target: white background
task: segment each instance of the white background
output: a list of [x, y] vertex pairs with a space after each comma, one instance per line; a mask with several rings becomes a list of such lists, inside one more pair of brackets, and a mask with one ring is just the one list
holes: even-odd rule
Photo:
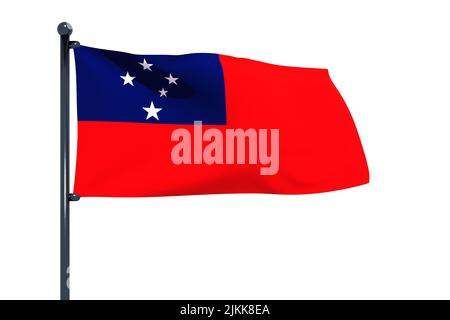
[[73, 299], [205, 299], [426, 298], [450, 298], [450, 215], [449, 194], [450, 166], [449, 23], [447, 1], [190, 1], [17, 1], [0, 3], [0, 299], [59, 299], [59, 39], [56, 29], [59, 22], [67, 20], [75, 27], [72, 39], [87, 45], [136, 53], [163, 53], [216, 52], [286, 65], [327, 68], [346, 101], [358, 127], [370, 168], [371, 180], [369, 185], [347, 190], [308, 196], [226, 195], [129, 199], [88, 198], [72, 204], [71, 237], [71, 291]]

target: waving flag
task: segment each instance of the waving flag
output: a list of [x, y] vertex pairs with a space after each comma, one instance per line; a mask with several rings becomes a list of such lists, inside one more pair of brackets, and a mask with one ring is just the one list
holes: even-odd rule
[[229, 193], [270, 193], [293, 194], [323, 192], [351, 187], [367, 183], [369, 176], [366, 160], [357, 131], [346, 105], [330, 78], [326, 69], [301, 68], [278, 66], [250, 60], [215, 54], [159, 55], [136, 55], [81, 46], [75, 50], [77, 89], [78, 139], [76, 171], [74, 192], [82, 196], [117, 196], [121, 197]]

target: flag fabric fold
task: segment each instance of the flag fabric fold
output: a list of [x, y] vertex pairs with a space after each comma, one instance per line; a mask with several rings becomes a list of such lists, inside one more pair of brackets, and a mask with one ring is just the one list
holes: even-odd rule
[[357, 130], [347, 106], [332, 81], [326, 69], [303, 68], [279, 66], [251, 60], [214, 54], [160, 55], [137, 55], [82, 46], [75, 49], [77, 96], [78, 140], [74, 193], [83, 196], [130, 197], [230, 193], [260, 193], [301, 194], [323, 192], [347, 188], [369, 183], [369, 174], [366, 160]]

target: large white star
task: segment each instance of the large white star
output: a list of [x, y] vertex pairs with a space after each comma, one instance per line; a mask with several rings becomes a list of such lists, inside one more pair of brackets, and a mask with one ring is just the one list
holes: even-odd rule
[[133, 86], [134, 86], [133, 82], [132, 82], [135, 77], [130, 76], [128, 72], [127, 72], [125, 76], [120, 76], [124, 81], [123, 85], [130, 84]]
[[168, 77], [165, 77], [165, 80], [166, 78], [169, 82], [169, 84], [174, 83], [176, 85], [177, 85], [176, 81], [180, 78], [177, 78], [173, 77], [170, 73]]
[[150, 105], [150, 107], [146, 107], [142, 108], [147, 112], [147, 115], [146, 120], [151, 119], [149, 118], [153, 117], [157, 120], [159, 120], [158, 116], [158, 112], [162, 110], [162, 108], [156, 108], [154, 105], [153, 100]]
[[153, 64], [151, 64], [147, 63], [145, 57], [142, 63], [141, 62], [139, 63], [143, 68], [143, 70], [148, 70], [153, 71], [151, 70], [151, 66], [153, 66]]
[[161, 93], [160, 94], [160, 97], [167, 97], [167, 95], [165, 95], [169, 92], [163, 88], [157, 92]]

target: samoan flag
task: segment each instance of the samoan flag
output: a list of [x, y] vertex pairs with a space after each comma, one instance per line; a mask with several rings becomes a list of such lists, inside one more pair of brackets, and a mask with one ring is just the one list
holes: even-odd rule
[[[77, 157], [74, 192], [82, 196], [117, 196], [121, 197], [229, 193], [266, 193], [297, 194], [323, 192], [361, 185], [369, 182], [369, 174], [364, 152], [355, 125], [344, 101], [332, 82], [326, 69], [287, 67], [216, 54], [156, 55], [137, 55], [82, 46], [74, 49], [76, 66], [78, 134]], [[186, 131], [191, 138], [179, 154], [186, 162], [180, 163], [173, 160], [173, 154], [178, 142], [173, 139], [177, 128]], [[229, 133], [243, 132], [244, 154], [239, 154], [238, 146], [226, 147], [240, 138]], [[270, 174], [261, 174], [261, 166], [277, 166]], [[212, 161], [206, 161], [207, 148], [211, 153]]]

